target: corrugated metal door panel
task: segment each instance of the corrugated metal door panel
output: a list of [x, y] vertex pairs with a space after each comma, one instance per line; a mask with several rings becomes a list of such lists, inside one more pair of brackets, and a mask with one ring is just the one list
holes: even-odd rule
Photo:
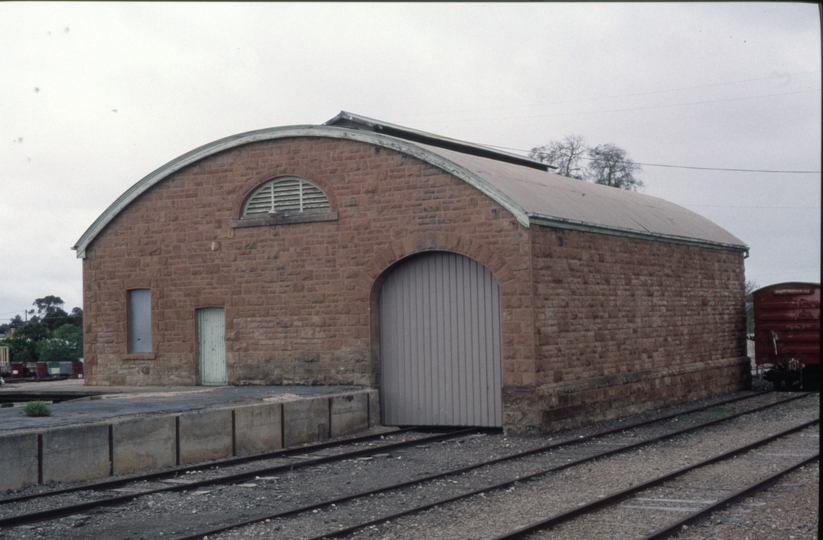
[[502, 383], [501, 322], [498, 284], [490, 271], [476, 261], [456, 254], [437, 252], [414, 257], [394, 270], [384, 283], [381, 293], [381, 398], [383, 402], [384, 422], [389, 425], [453, 425], [502, 426]]
[[151, 293], [150, 289], [137, 289], [128, 291], [129, 353], [152, 353], [151, 305]]
[[227, 385], [226, 355], [225, 350], [225, 316], [223, 308], [206, 308], [197, 310], [198, 342], [200, 375], [201, 385]]

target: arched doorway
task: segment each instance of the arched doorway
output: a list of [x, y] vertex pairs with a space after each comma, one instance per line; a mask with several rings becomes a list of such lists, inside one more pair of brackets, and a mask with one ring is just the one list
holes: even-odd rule
[[489, 269], [468, 257], [448, 252], [430, 252], [408, 258], [394, 268], [383, 283], [380, 296], [381, 406], [384, 425], [405, 425], [502, 426], [502, 361], [500, 299], [498, 283]]

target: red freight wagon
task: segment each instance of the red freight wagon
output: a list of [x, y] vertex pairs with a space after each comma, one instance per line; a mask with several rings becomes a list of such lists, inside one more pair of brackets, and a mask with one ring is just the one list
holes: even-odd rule
[[785, 383], [788, 389], [801, 389], [808, 390], [819, 389], [820, 373], [820, 284], [791, 282], [764, 287], [753, 292], [755, 359], [758, 372], [765, 369], [765, 378], [774, 384], [775, 389], [780, 390]]

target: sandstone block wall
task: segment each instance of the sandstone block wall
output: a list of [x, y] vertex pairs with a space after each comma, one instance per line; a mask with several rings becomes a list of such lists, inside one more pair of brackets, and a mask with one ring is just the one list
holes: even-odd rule
[[744, 275], [742, 254], [730, 251], [554, 229], [532, 227], [535, 298], [536, 371], [541, 430], [557, 429], [587, 421], [603, 419], [745, 388], [749, 371], [745, 347]]
[[[336, 384], [378, 386], [380, 365], [379, 292], [392, 266], [408, 256], [427, 250], [445, 250], [469, 256], [489, 268], [497, 279], [501, 294], [504, 427], [552, 430], [583, 419], [594, 419], [743, 387], [746, 375], [739, 362], [745, 355], [744, 279], [742, 253], [536, 226], [524, 228], [499, 204], [450, 173], [401, 153], [355, 141], [304, 137], [254, 143], [212, 155], [167, 177], [125, 208], [88, 246], [84, 263], [85, 375], [89, 385], [191, 385], [199, 383], [195, 315], [199, 307], [225, 308], [227, 369], [229, 384]], [[253, 226], [239, 220], [245, 200], [260, 184], [284, 175], [303, 177], [319, 186], [329, 198], [330, 212], [321, 220], [260, 220]], [[150, 288], [152, 308], [152, 353], [128, 354], [127, 293], [134, 288]]]
[[[312, 137], [255, 143], [211, 156], [168, 177], [124, 209], [87, 249], [84, 266], [85, 374], [88, 385], [190, 385], [198, 383], [195, 310], [202, 307], [225, 307], [228, 375], [230, 383], [376, 385], [379, 371], [379, 335], [376, 296], [386, 270], [402, 258], [424, 250], [442, 249], [470, 256], [490, 268], [500, 282], [505, 340], [503, 347], [505, 384], [534, 384], [528, 231], [499, 205], [460, 179], [407, 155], [357, 142]], [[298, 175], [318, 185], [329, 198], [333, 220], [246, 227], [236, 226], [247, 196], [259, 185], [281, 175]], [[135, 288], [151, 288], [153, 351], [149, 354], [127, 353], [127, 290]]]

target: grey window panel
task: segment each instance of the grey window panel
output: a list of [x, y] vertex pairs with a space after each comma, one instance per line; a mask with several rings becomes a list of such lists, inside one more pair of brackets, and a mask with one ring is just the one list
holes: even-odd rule
[[148, 353], [152, 352], [151, 307], [151, 291], [147, 289], [128, 290], [129, 353]]

